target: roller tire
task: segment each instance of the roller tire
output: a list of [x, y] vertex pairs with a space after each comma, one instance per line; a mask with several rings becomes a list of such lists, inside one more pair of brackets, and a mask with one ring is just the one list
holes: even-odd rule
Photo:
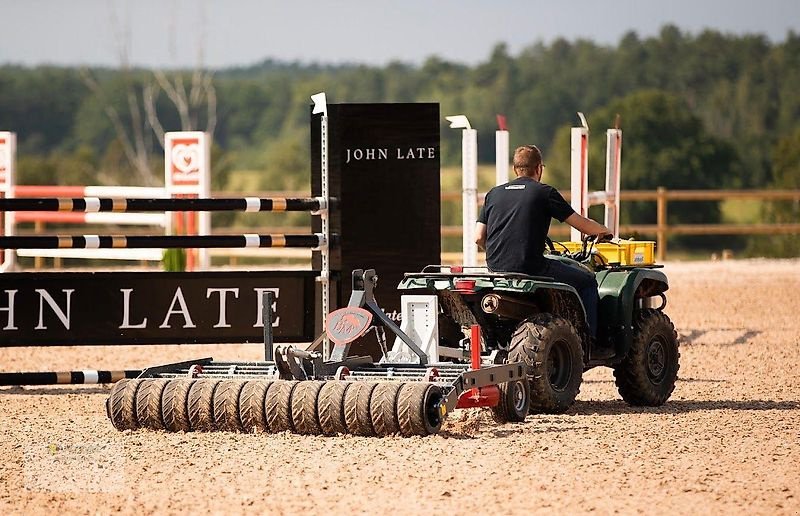
[[423, 382], [410, 382], [402, 384], [398, 397], [397, 404], [398, 421], [401, 434], [406, 437], [415, 436], [425, 436], [438, 433], [443, 423], [443, 415], [440, 409], [440, 404], [444, 397], [441, 388], [434, 384]]
[[265, 397], [268, 389], [272, 382], [260, 380], [246, 381], [240, 393], [239, 402], [239, 415], [242, 425], [243, 431], [249, 433], [270, 431], [267, 422], [265, 412]]
[[324, 435], [329, 436], [347, 433], [347, 426], [345, 418], [344, 402], [347, 389], [351, 384], [351, 382], [339, 381], [329, 381], [324, 383], [318, 394], [318, 399], [317, 403], [321, 430]]
[[188, 411], [190, 424], [192, 431], [214, 431], [215, 427], [213, 398], [214, 392], [220, 382], [219, 380], [205, 379], [195, 380], [189, 392], [188, 399]]
[[188, 398], [189, 392], [195, 381], [188, 379], [172, 379], [166, 385], [162, 393], [162, 418], [165, 430], [173, 432], [186, 432], [191, 431], [191, 427], [188, 410]]
[[107, 413], [113, 425], [116, 429], [121, 431], [128, 430], [134, 430], [138, 428], [138, 422], [136, 416], [136, 394], [143, 380], [137, 379], [130, 380], [124, 379], [117, 382], [114, 386], [107, 401]]
[[375, 382], [361, 381], [354, 381], [345, 393], [344, 405], [345, 419], [348, 433], [360, 436], [374, 436], [375, 432], [370, 413], [370, 401], [371, 395], [377, 384]]
[[614, 366], [615, 382], [619, 393], [626, 402], [635, 406], [661, 406], [668, 400], [674, 390], [679, 368], [679, 345], [676, 331], [669, 317], [661, 311], [652, 309], [644, 309], [637, 313], [634, 320], [633, 339], [631, 348], [622, 362]]
[[291, 399], [291, 411], [293, 428], [297, 433], [307, 435], [318, 435], [323, 434], [320, 425], [318, 407], [318, 395], [324, 383], [320, 381], [300, 381], [292, 392]]
[[164, 430], [164, 423], [162, 417], [162, 393], [169, 380], [164, 379], [146, 379], [140, 386], [137, 392], [136, 401], [136, 416], [139, 427], [154, 430]]
[[244, 429], [240, 418], [239, 401], [244, 382], [231, 379], [222, 381], [214, 391], [213, 398], [213, 403], [214, 407], [213, 411], [216, 429], [220, 431], [240, 432]]
[[264, 408], [267, 422], [270, 432], [276, 433], [287, 431], [294, 431], [292, 420], [291, 403], [292, 392], [299, 382], [293, 381], [275, 381], [270, 385], [265, 397]]
[[511, 422], [523, 422], [528, 414], [530, 409], [530, 383], [526, 380], [519, 380], [499, 384], [500, 398], [498, 405], [492, 408], [493, 419], [497, 422], [503, 424]]
[[526, 362], [531, 397], [530, 413], [547, 413], [556, 414], [565, 412], [574, 402], [579, 392], [583, 373], [583, 352], [580, 338], [574, 327], [568, 320], [546, 313], [542, 313], [522, 322], [513, 333], [508, 353], [508, 362]]
[[397, 404], [399, 392], [403, 384], [399, 382], [379, 382], [372, 392], [371, 396], [369, 409], [373, 427], [377, 436], [384, 437], [400, 433], [400, 428], [397, 413]]

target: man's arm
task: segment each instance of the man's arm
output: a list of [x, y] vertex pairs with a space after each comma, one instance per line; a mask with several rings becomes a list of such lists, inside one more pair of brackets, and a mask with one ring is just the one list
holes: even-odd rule
[[577, 213], [573, 213], [563, 221], [582, 233], [588, 235], [595, 235], [609, 238], [614, 236], [610, 229], [603, 225], [591, 219], [584, 217]]
[[486, 225], [482, 223], [478, 222], [476, 225], [476, 236], [475, 241], [481, 251], [485, 251], [486, 239]]

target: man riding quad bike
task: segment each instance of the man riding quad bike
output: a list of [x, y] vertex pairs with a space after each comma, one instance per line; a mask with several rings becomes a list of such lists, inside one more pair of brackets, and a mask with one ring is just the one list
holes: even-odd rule
[[495, 352], [495, 361], [524, 362], [528, 368], [531, 412], [562, 413], [573, 404], [580, 388], [584, 371], [597, 366], [613, 368], [618, 392], [631, 405], [657, 406], [665, 403], [674, 390], [679, 364], [677, 335], [670, 319], [663, 311], [666, 305], [667, 278], [657, 265], [625, 265], [608, 261], [594, 249], [594, 237], [585, 239], [581, 248], [572, 252], [556, 243], [546, 259], [594, 273], [599, 297], [597, 334], [591, 337], [585, 309], [574, 288], [553, 278], [515, 273], [493, 272], [487, 269], [438, 266], [426, 267], [421, 273], [408, 273], [398, 288], [405, 290], [425, 289], [436, 293], [441, 313], [439, 319], [439, 347], [443, 355], [455, 355], [445, 349], [462, 347], [464, 330], [474, 324], [480, 325], [484, 352]]

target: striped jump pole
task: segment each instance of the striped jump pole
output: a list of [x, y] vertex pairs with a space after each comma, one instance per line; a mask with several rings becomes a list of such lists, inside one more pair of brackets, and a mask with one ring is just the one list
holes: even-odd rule
[[0, 198], [0, 211], [35, 212], [84, 212], [88, 213], [105, 212], [183, 212], [204, 211], [280, 212], [291, 211], [307, 211], [318, 212], [328, 208], [326, 198], [258, 198], [254, 197], [238, 198], [140, 198], [84, 197], [82, 198]]
[[97, 235], [61, 236], [57, 235], [39, 236], [16, 236], [0, 237], [0, 249], [92, 249], [133, 248], [137, 249], [156, 248], [269, 248], [277, 247], [286, 248], [304, 248], [321, 249], [327, 244], [323, 234], [270, 234], [264, 235], [252, 234], [230, 235], [133, 236], [117, 235]]
[[119, 371], [97, 370], [83, 370], [59, 372], [52, 371], [32, 372], [18, 372], [0, 373], [0, 386], [61, 385], [98, 384], [107, 384], [116, 382], [123, 379], [131, 379], [136, 378], [141, 374], [141, 370], [123, 370]]

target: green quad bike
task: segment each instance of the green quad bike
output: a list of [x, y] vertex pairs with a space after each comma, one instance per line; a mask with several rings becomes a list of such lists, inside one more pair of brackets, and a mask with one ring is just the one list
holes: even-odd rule
[[579, 392], [583, 372], [599, 365], [613, 368], [619, 394], [626, 402], [635, 406], [658, 406], [664, 404], [673, 392], [679, 367], [679, 353], [677, 335], [671, 320], [664, 312], [668, 282], [659, 265], [627, 266], [608, 262], [594, 248], [594, 238], [586, 238], [578, 251], [557, 251], [549, 240], [550, 254], [545, 257], [590, 270], [596, 275], [600, 300], [599, 304], [597, 339], [590, 338], [583, 304], [574, 288], [551, 278], [514, 273], [494, 273], [485, 268], [429, 266], [419, 273], [407, 273], [398, 288], [402, 290], [424, 290], [436, 293], [440, 307], [439, 324], [439, 349], [452, 348], [455, 342], [466, 348], [465, 330], [475, 324], [480, 324], [483, 350], [493, 354], [495, 362], [523, 362], [527, 364], [530, 389], [530, 413], [563, 413], [573, 404]]

